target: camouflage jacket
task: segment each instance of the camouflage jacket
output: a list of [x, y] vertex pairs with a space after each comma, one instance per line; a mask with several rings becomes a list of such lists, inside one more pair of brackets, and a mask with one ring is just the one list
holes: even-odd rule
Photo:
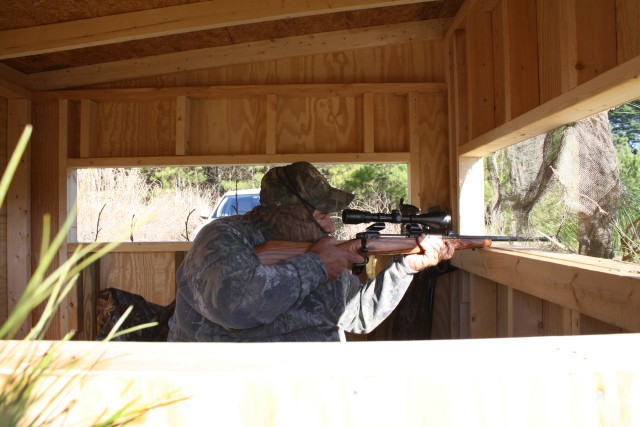
[[393, 258], [388, 267], [365, 285], [346, 269], [336, 281], [328, 282], [326, 271], [318, 256], [312, 253], [303, 254], [275, 266], [266, 266], [261, 264], [253, 248], [264, 243], [264, 237], [247, 215], [227, 217], [214, 221], [200, 231], [177, 273], [177, 292], [175, 312], [169, 323], [170, 329], [168, 341], [259, 342], [270, 341], [344, 341], [344, 331], [355, 333], [368, 333], [383, 321], [399, 303], [410, 283], [415, 272], [405, 265], [402, 257]]

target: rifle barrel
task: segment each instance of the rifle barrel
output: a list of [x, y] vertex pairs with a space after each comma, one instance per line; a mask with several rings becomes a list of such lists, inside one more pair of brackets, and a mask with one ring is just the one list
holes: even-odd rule
[[490, 235], [468, 235], [450, 234], [440, 236], [444, 238], [469, 239], [485, 239], [490, 240], [496, 242], [506, 242], [510, 241], [525, 242], [548, 242], [550, 238], [544, 237], [536, 237], [514, 236]]

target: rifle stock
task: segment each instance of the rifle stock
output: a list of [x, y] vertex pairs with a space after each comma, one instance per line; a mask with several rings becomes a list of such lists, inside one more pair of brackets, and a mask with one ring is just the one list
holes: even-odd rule
[[[417, 243], [416, 238], [410, 237], [381, 237], [373, 239], [368, 239], [366, 242], [367, 253], [362, 252], [362, 242], [359, 238], [340, 242], [337, 246], [361, 255], [404, 255], [422, 253], [422, 249]], [[312, 245], [311, 243], [301, 242], [279, 241], [269, 241], [255, 249], [260, 260], [263, 265], [275, 265], [302, 254], [306, 253]], [[449, 237], [443, 236], [442, 239], [451, 242], [456, 250], [463, 249], [467, 249], [482, 248], [491, 246], [492, 240], [483, 238], [471, 238]]]

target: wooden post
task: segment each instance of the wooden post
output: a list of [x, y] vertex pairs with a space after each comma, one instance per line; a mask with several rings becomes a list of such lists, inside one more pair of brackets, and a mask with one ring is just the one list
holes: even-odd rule
[[[13, 310], [18, 300], [24, 291], [31, 276], [31, 205], [31, 145], [29, 144], [26, 149], [8, 192], [6, 201], [7, 213], [7, 315]], [[9, 99], [8, 103], [7, 156], [12, 154], [23, 131], [26, 124], [31, 123], [31, 101], [26, 99]], [[15, 338], [20, 338], [24, 337], [33, 324], [29, 318], [19, 330]]]

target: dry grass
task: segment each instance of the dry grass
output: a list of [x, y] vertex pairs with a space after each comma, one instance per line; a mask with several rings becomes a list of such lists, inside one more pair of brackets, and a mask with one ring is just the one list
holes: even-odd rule
[[169, 191], [147, 184], [138, 169], [107, 168], [103, 169], [85, 169], [77, 171], [77, 201], [78, 205], [77, 226], [77, 242], [110, 241], [122, 240], [122, 235], [131, 236], [132, 224], [137, 227], [133, 235], [133, 242], [157, 241], [185, 241], [188, 229], [190, 239], [195, 228], [204, 221], [200, 216], [201, 212], [209, 213], [216, 202], [216, 194], [204, 188], [188, 185]]

